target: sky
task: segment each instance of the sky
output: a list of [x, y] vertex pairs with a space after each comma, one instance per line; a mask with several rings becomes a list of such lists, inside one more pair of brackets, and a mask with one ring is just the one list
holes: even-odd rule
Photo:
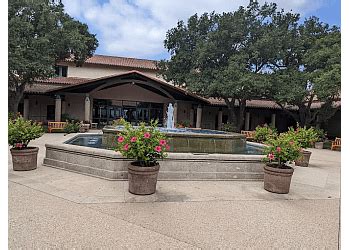
[[[169, 55], [164, 47], [164, 41], [167, 30], [175, 26], [180, 19], [186, 21], [190, 16], [196, 13], [200, 14], [214, 11], [218, 13], [233, 11], [237, 9], [240, 5], [246, 6], [250, 0], [62, 0], [65, 7], [65, 11], [73, 17], [84, 23], [88, 24], [90, 32], [96, 35], [99, 42], [99, 46], [95, 53], [103, 55], [110, 55], [141, 58], [148, 59], [168, 59]], [[319, 17], [321, 21], [333, 25], [340, 26], [340, 0], [274, 0], [279, 7], [289, 11], [300, 13], [302, 19], [313, 15]], [[261, 4], [266, 1], [257, 1]]]

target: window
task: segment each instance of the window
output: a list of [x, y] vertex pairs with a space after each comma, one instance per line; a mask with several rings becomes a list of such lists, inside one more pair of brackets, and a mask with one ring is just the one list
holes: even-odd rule
[[58, 65], [56, 66], [55, 67], [55, 72], [56, 76], [61, 77], [67, 77], [68, 70], [68, 66], [64, 66]]

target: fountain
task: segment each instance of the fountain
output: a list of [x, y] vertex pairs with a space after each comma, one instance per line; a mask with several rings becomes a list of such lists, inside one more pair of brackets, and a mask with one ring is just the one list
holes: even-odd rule
[[172, 103], [170, 103], [167, 110], [167, 121], [166, 126], [167, 124], [166, 128], [169, 129], [174, 129], [174, 109], [172, 105]]
[[[174, 123], [174, 108], [171, 102], [167, 109], [167, 114], [166, 127], [158, 129], [165, 133], [168, 139], [168, 142], [170, 146], [170, 152], [183, 153], [208, 153], [231, 154], [246, 153], [247, 151], [245, 136], [241, 134], [215, 130], [191, 128], [175, 128]], [[116, 139], [118, 132], [123, 130], [123, 126], [107, 126], [103, 128], [102, 146], [106, 148], [112, 148], [116, 143]]]
[[[257, 145], [253, 143], [247, 143], [244, 135], [216, 130], [184, 128], [174, 128], [174, 109], [172, 104], [169, 104], [167, 111], [167, 118], [166, 127], [158, 129], [166, 134], [168, 143], [170, 146], [168, 157], [161, 162], [161, 168], [158, 178], [160, 180], [263, 180], [262, 145]], [[46, 155], [44, 161], [44, 165], [67, 170], [111, 180], [125, 180], [128, 178], [127, 173], [127, 166], [131, 160], [126, 159], [116, 152], [112, 150], [117, 142], [118, 133], [123, 130], [123, 126], [107, 126], [103, 128], [103, 134], [79, 134], [62, 144], [46, 144]]]

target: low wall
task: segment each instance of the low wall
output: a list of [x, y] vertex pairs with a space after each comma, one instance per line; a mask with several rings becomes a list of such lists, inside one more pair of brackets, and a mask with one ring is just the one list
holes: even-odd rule
[[[262, 155], [246, 155], [224, 154], [203, 154], [181, 153], [168, 153], [168, 158], [160, 161], [160, 170], [158, 180], [263, 180], [263, 170]], [[111, 180], [127, 180], [127, 167], [130, 161], [117, 152], [110, 150], [94, 148], [65, 144], [46, 144], [46, 154], [43, 164], [47, 166], [63, 169], [106, 179]]]
[[[167, 141], [170, 146], [170, 152], [179, 153], [193, 153], [226, 154], [243, 153], [245, 149], [246, 141], [245, 136], [241, 134], [236, 133], [214, 134], [179, 132], [175, 133], [171, 132], [166, 132]], [[113, 148], [117, 143], [117, 139], [119, 130], [113, 127], [103, 127], [102, 144], [105, 148]]]

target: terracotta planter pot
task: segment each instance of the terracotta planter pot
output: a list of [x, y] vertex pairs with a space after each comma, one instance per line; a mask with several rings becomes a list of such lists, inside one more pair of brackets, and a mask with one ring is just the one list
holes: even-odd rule
[[315, 142], [315, 148], [318, 149], [323, 149], [324, 142]]
[[14, 171], [24, 171], [33, 170], [37, 168], [37, 157], [39, 149], [38, 147], [29, 147], [25, 149], [15, 149], [11, 148], [10, 151], [12, 156], [13, 168]]
[[291, 180], [294, 170], [293, 168], [286, 166], [286, 168], [282, 168], [272, 167], [273, 166], [278, 166], [276, 165], [271, 165], [269, 164], [264, 166], [264, 189], [270, 192], [282, 194], [285, 194], [289, 193]]
[[158, 162], [155, 166], [149, 167], [141, 167], [137, 162], [133, 162], [128, 165], [129, 192], [133, 194], [142, 195], [147, 195], [155, 193], [157, 180], [159, 170], [159, 166]]
[[304, 167], [308, 167], [309, 163], [309, 162], [311, 155], [312, 152], [304, 150], [303, 149], [302, 157], [297, 160], [295, 160], [295, 164], [298, 166]]

